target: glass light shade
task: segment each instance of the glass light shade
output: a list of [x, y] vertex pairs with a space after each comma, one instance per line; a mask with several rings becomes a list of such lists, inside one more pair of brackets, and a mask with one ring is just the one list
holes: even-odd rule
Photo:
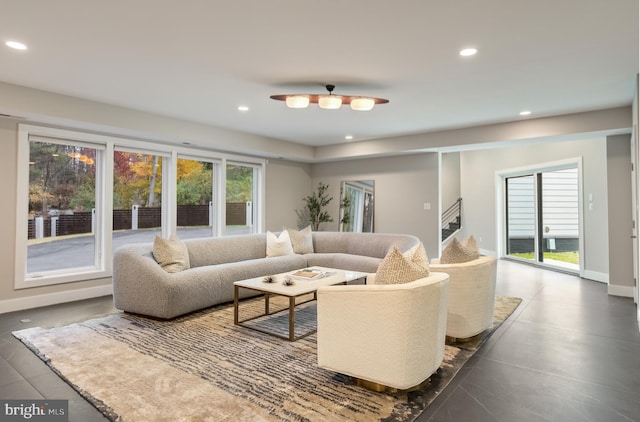
[[308, 107], [310, 101], [308, 96], [302, 95], [295, 95], [293, 96], [287, 96], [286, 99], [286, 103], [287, 107], [292, 108], [304, 108]]
[[359, 111], [368, 111], [374, 108], [375, 102], [373, 99], [369, 98], [355, 98], [350, 102], [351, 109]]
[[327, 109], [337, 109], [341, 107], [342, 103], [342, 97], [335, 95], [321, 95], [318, 99], [318, 104], [320, 108]]

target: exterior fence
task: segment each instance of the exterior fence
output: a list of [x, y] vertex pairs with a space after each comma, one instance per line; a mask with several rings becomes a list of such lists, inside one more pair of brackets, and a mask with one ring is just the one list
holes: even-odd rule
[[[28, 239], [91, 233], [95, 231], [95, 209], [88, 212], [76, 212], [54, 216], [28, 218]], [[113, 230], [134, 230], [160, 227], [162, 211], [160, 207], [142, 207], [135, 205], [130, 209], [113, 209]], [[178, 205], [177, 210], [177, 225], [181, 227], [206, 226], [213, 226], [213, 203], [206, 205]], [[251, 221], [251, 211], [252, 205], [249, 201], [239, 203], [226, 203], [226, 224], [244, 226]]]

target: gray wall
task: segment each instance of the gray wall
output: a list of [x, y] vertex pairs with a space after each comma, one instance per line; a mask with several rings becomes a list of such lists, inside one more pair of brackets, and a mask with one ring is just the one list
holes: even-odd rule
[[452, 152], [450, 153], [443, 153], [441, 156], [441, 200], [442, 210], [445, 210], [454, 203], [457, 199], [461, 197], [460, 190], [460, 152]]
[[[474, 234], [482, 250], [497, 253], [496, 200], [496, 172], [536, 165], [543, 165], [554, 161], [582, 157], [583, 161], [584, 223], [585, 249], [583, 259], [585, 266], [585, 276], [605, 282], [609, 272], [608, 253], [607, 180], [605, 174], [607, 166], [605, 138], [547, 143], [539, 143], [495, 149], [461, 152], [460, 162], [461, 172], [461, 191], [464, 205], [463, 228], [461, 235]], [[586, 197], [589, 192], [593, 195], [594, 209], [590, 212], [586, 205]]]
[[[338, 230], [340, 182], [344, 180], [360, 180], [369, 179], [375, 181], [375, 204], [374, 231], [381, 233], [403, 233], [415, 235], [423, 242], [429, 257], [439, 257], [439, 235], [438, 192], [439, 188], [438, 173], [438, 153], [420, 153], [416, 154], [382, 158], [341, 161], [330, 163], [320, 163], [312, 165], [312, 188], [316, 187], [318, 182], [329, 184], [330, 194], [334, 198], [329, 209], [334, 221], [320, 226], [321, 230]], [[423, 203], [431, 203], [431, 210], [425, 210]]]
[[303, 209], [305, 205], [303, 200], [311, 191], [311, 165], [282, 160], [269, 160], [266, 169], [266, 197], [265, 230], [272, 231], [281, 231], [283, 227], [298, 228], [303, 228], [298, 221], [298, 211]]
[[607, 136], [607, 176], [608, 198], [608, 234], [609, 246], [608, 250], [609, 266], [609, 285], [634, 287], [633, 272], [633, 248], [631, 236], [633, 231], [632, 226], [633, 217], [631, 193], [631, 156], [630, 135]]

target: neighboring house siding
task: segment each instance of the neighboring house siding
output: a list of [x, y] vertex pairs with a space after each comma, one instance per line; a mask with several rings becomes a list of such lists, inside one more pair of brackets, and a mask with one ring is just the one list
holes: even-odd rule
[[[545, 245], [546, 250], [577, 250], [579, 231], [579, 208], [577, 168], [558, 171], [542, 173], [542, 184], [543, 236], [546, 240]], [[507, 192], [509, 208], [508, 217], [510, 248], [512, 252], [528, 251], [533, 250], [533, 241], [535, 230], [535, 180], [534, 176], [508, 178]]]

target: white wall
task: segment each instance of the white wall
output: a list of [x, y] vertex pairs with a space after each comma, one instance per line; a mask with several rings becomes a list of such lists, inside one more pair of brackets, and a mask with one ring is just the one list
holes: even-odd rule
[[593, 194], [594, 209], [584, 213], [584, 229], [585, 249], [583, 258], [586, 273], [597, 280], [606, 281], [609, 274], [607, 216], [606, 139], [602, 137], [597, 139], [533, 144], [495, 149], [461, 152], [460, 164], [461, 170], [461, 190], [464, 207], [462, 235], [473, 234], [479, 243], [479, 247], [486, 251], [497, 252], [496, 201], [496, 172], [530, 166], [579, 157], [583, 158], [583, 192]]
[[[438, 153], [423, 153], [393, 157], [353, 160], [316, 164], [312, 165], [312, 188], [316, 188], [318, 181], [328, 184], [330, 189], [329, 194], [334, 197], [329, 210], [334, 222], [321, 225], [321, 230], [338, 230], [340, 182], [344, 180], [374, 180], [375, 184], [374, 231], [381, 233], [403, 233], [415, 235], [423, 242], [429, 258], [439, 256], [440, 235], [439, 230], [438, 193], [439, 188], [438, 173]], [[424, 203], [431, 203], [431, 210], [424, 210]]]

